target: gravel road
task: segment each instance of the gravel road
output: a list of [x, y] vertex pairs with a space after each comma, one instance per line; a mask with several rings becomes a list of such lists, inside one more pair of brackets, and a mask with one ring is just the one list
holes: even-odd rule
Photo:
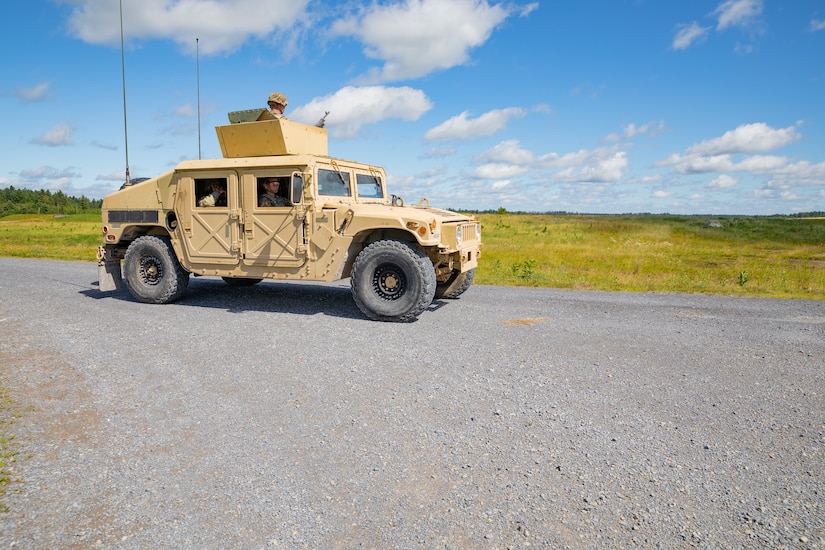
[[352, 302], [347, 284], [301, 284], [267, 281], [251, 288], [232, 288], [216, 278], [193, 278], [189, 292], [179, 304], [156, 306], [134, 302], [126, 292], [100, 294], [95, 264], [0, 258], [0, 366], [18, 417], [12, 426], [18, 454], [0, 513], [0, 546], [7, 548], [428, 548], [580, 548], [641, 546], [651, 548], [825, 548], [825, 302], [725, 298], [705, 296], [590, 292], [474, 286], [459, 301], [438, 301], [413, 324], [368, 322]]

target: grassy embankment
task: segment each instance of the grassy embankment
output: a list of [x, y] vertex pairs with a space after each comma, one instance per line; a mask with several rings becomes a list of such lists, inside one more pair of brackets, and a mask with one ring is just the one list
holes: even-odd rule
[[[825, 299], [825, 219], [762, 217], [722, 217], [722, 228], [703, 227], [708, 218], [672, 216], [528, 215], [524, 214], [481, 214], [483, 230], [483, 255], [476, 279], [477, 284], [546, 287], [613, 291], [679, 292], [786, 298]], [[100, 243], [100, 218], [97, 212], [62, 217], [23, 215], [0, 218], [0, 256], [30, 257], [69, 260], [96, 261], [96, 246]]]

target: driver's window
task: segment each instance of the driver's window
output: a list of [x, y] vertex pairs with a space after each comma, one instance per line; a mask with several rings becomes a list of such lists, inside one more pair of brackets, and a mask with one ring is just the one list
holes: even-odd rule
[[292, 204], [289, 198], [291, 179], [289, 176], [263, 176], [257, 178], [257, 205], [260, 207], [290, 207]]

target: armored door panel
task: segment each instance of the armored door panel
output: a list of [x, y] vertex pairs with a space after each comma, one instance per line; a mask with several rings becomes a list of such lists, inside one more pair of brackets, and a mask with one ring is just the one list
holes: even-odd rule
[[[244, 206], [243, 235], [242, 243], [244, 264], [251, 265], [281, 267], [294, 267], [303, 265], [305, 260], [303, 207], [291, 203], [290, 177], [286, 175], [256, 174], [245, 174], [242, 181]], [[277, 181], [278, 185], [268, 185], [270, 181]]]
[[205, 264], [234, 265], [239, 262], [239, 219], [237, 205], [238, 180], [235, 174], [207, 174], [202, 177], [195, 175], [183, 178], [180, 185], [188, 191], [179, 196], [177, 208], [180, 228], [184, 241], [185, 253], [192, 264]]

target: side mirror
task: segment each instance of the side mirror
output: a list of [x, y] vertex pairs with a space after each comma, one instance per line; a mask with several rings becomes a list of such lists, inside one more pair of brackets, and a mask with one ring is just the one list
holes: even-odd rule
[[305, 178], [303, 173], [299, 172], [292, 172], [292, 187], [291, 191], [292, 195], [292, 204], [301, 204], [305, 194], [307, 198], [312, 199], [312, 192], [309, 187], [310, 178]]

